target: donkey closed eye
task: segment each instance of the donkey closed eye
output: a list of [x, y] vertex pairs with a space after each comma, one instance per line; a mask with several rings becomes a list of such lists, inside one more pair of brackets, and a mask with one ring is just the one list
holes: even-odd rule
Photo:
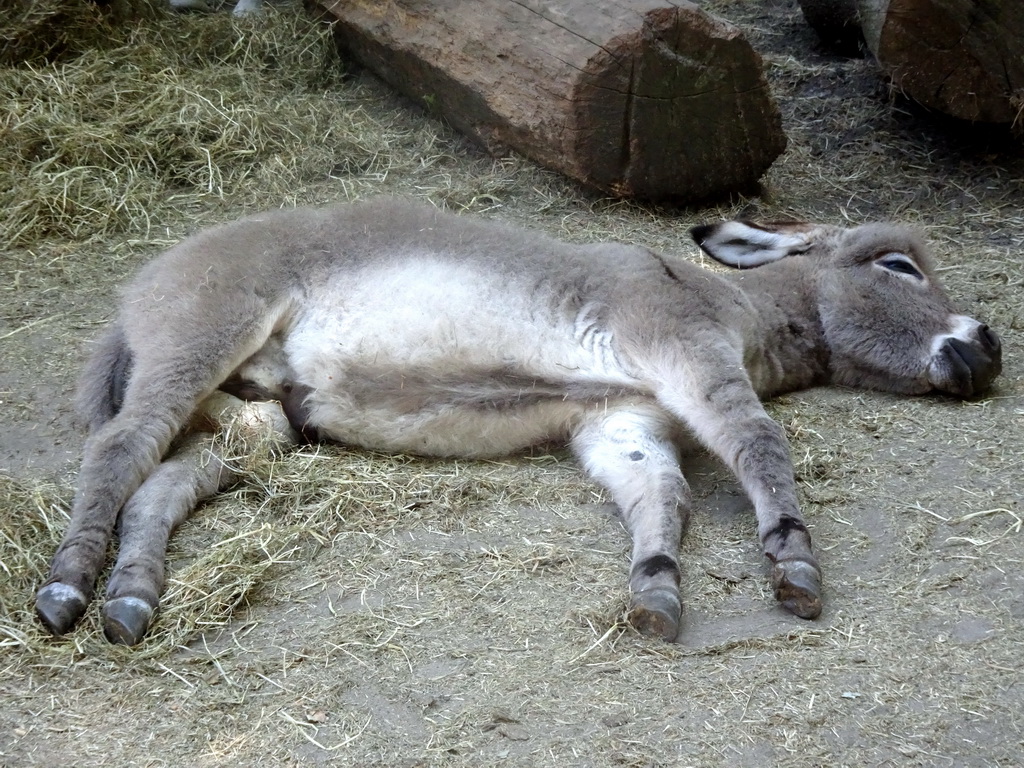
[[901, 254], [889, 254], [877, 260], [875, 263], [879, 266], [892, 272], [910, 276], [923, 281], [925, 277], [910, 258]]

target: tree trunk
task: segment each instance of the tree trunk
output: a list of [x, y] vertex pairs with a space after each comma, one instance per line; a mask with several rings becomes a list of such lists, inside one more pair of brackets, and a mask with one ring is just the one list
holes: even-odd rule
[[768, 91], [760, 59], [735, 27], [706, 14], [690, 2], [664, 0], [379, 0], [315, 0], [336, 22], [336, 35], [341, 50], [496, 154], [512, 149], [601, 191], [617, 196], [695, 201], [750, 188], [786, 146], [780, 115]]
[[1019, 0], [857, 0], [861, 23], [868, 46], [899, 90], [923, 105], [966, 120], [999, 123], [1017, 123], [1024, 103], [1024, 3]]

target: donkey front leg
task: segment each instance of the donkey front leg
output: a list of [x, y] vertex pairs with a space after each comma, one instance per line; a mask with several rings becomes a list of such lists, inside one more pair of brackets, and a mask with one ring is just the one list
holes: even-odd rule
[[768, 416], [745, 375], [740, 373], [720, 380], [709, 380], [705, 385], [683, 393], [678, 391], [662, 393], [659, 399], [688, 424], [699, 438], [733, 470], [754, 506], [760, 539], [766, 556], [772, 565], [771, 581], [776, 599], [788, 610], [801, 618], [812, 619], [819, 615], [822, 608], [820, 567], [812, 551], [810, 535], [799, 511], [793, 470], [788, 443], [783, 428]]
[[[108, 583], [103, 613], [104, 634], [111, 643], [137, 645], [148, 630], [163, 590], [166, 554], [169, 538], [178, 525], [186, 519], [199, 503], [228, 488], [239, 478], [238, 472], [227, 463], [216, 448], [211, 433], [193, 432], [147, 479], [122, 509], [118, 522], [119, 550], [117, 560]], [[199, 418], [206, 422], [204, 426], [215, 430], [236, 429], [244, 433], [246, 442], [267, 440], [273, 448], [296, 444], [297, 436], [290, 426], [280, 404], [276, 402], [244, 402], [224, 392], [216, 392], [199, 407]]]
[[630, 583], [630, 622], [642, 632], [672, 641], [678, 633], [681, 610], [679, 591], [680, 573], [678, 562], [680, 539], [690, 505], [690, 491], [680, 470], [678, 453], [672, 438], [672, 416], [653, 403], [592, 412], [585, 417], [573, 435], [572, 446], [589, 474], [608, 489], [621, 512], [633, 540]]
[[804, 619], [818, 618], [822, 609], [820, 566], [812, 551], [810, 534], [799, 511], [789, 447], [782, 427], [765, 414], [734, 426], [737, 434], [726, 434], [721, 444], [725, 456], [732, 456], [731, 465], [753, 503], [758, 523], [758, 531], [765, 555], [772, 564], [771, 583], [777, 600], [790, 612]]

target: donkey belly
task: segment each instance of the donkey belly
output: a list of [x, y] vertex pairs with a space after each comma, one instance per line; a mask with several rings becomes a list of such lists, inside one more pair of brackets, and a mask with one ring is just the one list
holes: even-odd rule
[[542, 442], [564, 439], [586, 408], [604, 407], [609, 400], [642, 396], [637, 380], [624, 371], [614, 353], [610, 334], [596, 332], [586, 310], [568, 310], [557, 300], [516, 292], [515, 287], [469, 265], [415, 263], [371, 272], [328, 294], [331, 301], [317, 302], [286, 332], [285, 351], [296, 380], [312, 390], [305, 402], [309, 423], [330, 439], [373, 449], [441, 456], [491, 456], [507, 454]]
[[343, 398], [326, 399], [316, 394], [311, 398], [309, 423], [315, 426], [322, 437], [350, 445], [390, 452], [432, 456], [477, 458], [509, 455], [539, 444], [567, 439], [570, 429], [588, 404], [576, 402], [552, 401], [496, 411], [462, 405], [437, 406], [409, 413], [392, 410], [385, 405], [366, 408], [347, 407]]
[[[323, 438], [377, 450], [436, 456], [484, 457], [506, 455], [541, 443], [565, 440], [580, 417], [590, 409], [605, 408], [629, 400], [647, 399], [634, 387], [597, 378], [579, 381], [565, 375], [550, 379], [546, 371], [523, 368], [504, 361], [466, 361], [464, 353], [454, 358], [440, 356], [431, 361], [421, 358], [417, 364], [407, 366], [379, 351], [372, 361], [362, 358], [337, 360], [328, 381], [312, 388], [305, 402], [308, 425], [315, 428]], [[298, 371], [297, 380], [306, 384], [306, 378]]]

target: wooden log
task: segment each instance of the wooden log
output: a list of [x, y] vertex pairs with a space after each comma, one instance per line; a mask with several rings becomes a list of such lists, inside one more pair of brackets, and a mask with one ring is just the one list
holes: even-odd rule
[[858, 9], [867, 45], [898, 89], [921, 104], [959, 118], [979, 122], [1018, 123], [1024, 103], [1024, 3], [1019, 0], [858, 0]]
[[512, 149], [601, 191], [617, 196], [694, 201], [750, 189], [786, 145], [779, 111], [770, 95], [759, 58], [736, 28], [703, 12], [690, 2], [665, 0], [393, 0], [315, 0], [336, 21], [336, 37], [343, 54], [370, 68], [387, 82], [441, 116], [495, 154]]

